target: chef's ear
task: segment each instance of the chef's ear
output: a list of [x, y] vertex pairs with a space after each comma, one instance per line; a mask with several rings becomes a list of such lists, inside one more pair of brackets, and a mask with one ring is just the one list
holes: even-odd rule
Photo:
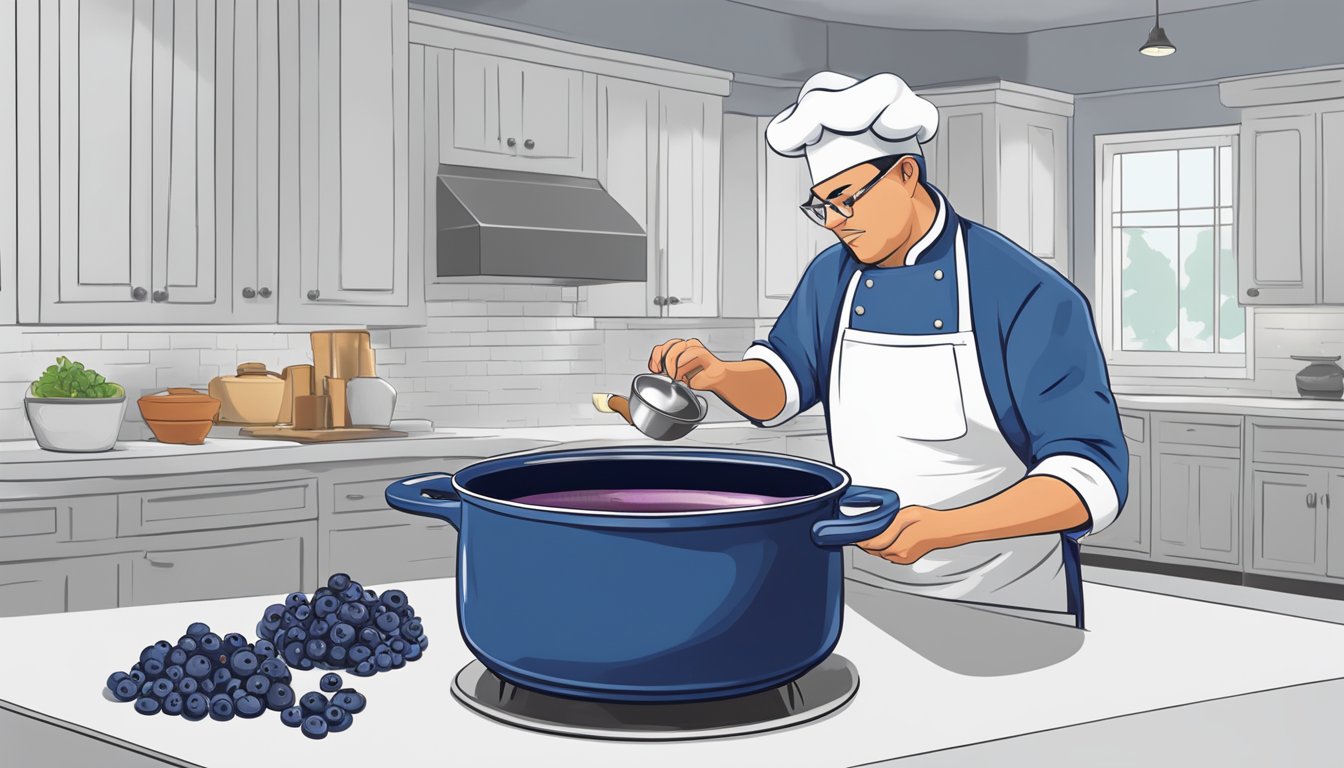
[[897, 168], [902, 185], [906, 187], [912, 194], [919, 181], [919, 166], [916, 160], [912, 157], [907, 155], [899, 160], [897, 164]]

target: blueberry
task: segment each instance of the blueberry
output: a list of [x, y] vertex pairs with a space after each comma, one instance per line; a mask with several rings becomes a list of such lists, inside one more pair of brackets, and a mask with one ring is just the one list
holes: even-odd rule
[[271, 604], [263, 611], [263, 621], [276, 623], [280, 622], [286, 610], [286, 606], [282, 604]]
[[195, 622], [190, 624], [186, 631], [186, 635], [199, 640], [203, 636], [210, 632], [210, 627], [206, 624], [199, 622]]
[[366, 645], [360, 644], [351, 646], [347, 657], [352, 664], [358, 664], [368, 659], [372, 656], [372, 651]]
[[296, 608], [293, 615], [301, 624], [310, 620], [315, 613], [315, 606], [304, 605]]
[[228, 693], [235, 703], [242, 698], [250, 695], [244, 687], [240, 686]]
[[169, 651], [163, 649], [157, 644], [144, 647], [138, 659], [142, 665], [147, 661], [151, 659], [156, 659], [162, 662], [167, 656]]
[[291, 706], [283, 710], [281, 714], [281, 722], [290, 727], [299, 727], [302, 723], [304, 719], [304, 715], [301, 709], [296, 706]]
[[308, 639], [308, 632], [302, 627], [296, 626], [289, 629], [286, 633], [286, 646], [290, 643], [297, 642], [302, 643]]
[[380, 600], [381, 604], [391, 609], [400, 609], [408, 604], [407, 597], [403, 591], [395, 589], [386, 591], [382, 594]]
[[291, 679], [291, 674], [284, 662], [279, 659], [269, 659], [261, 663], [258, 669], [259, 673], [264, 675], [272, 681], [287, 682]]
[[179, 681], [175, 685], [177, 691], [185, 695], [188, 695], [195, 692], [199, 689], [199, 683], [194, 677], [185, 677]]
[[247, 639], [242, 635], [236, 632], [226, 634], [222, 639], [222, 644], [227, 653], [243, 649], [247, 646]]
[[119, 681], [111, 688], [114, 698], [121, 702], [128, 702], [136, 698], [139, 693], [140, 685], [128, 676]]
[[379, 654], [391, 654], [391, 647], [386, 642], [381, 642], [373, 648], [374, 654], [375, 656]]
[[183, 716], [190, 720], [199, 720], [204, 718], [210, 709], [210, 701], [205, 695], [198, 692], [189, 694], [186, 698], [183, 707]]
[[254, 652], [243, 648], [244, 649], [235, 650], [231, 656], [229, 665], [234, 674], [243, 677], [251, 676], [257, 669], [259, 664], [259, 660]]
[[333, 696], [331, 700], [333, 704], [342, 708], [348, 713], [357, 714], [363, 710], [366, 704], [366, 700], [364, 696], [353, 689], [343, 689]]
[[352, 625], [342, 622], [338, 622], [330, 628], [327, 636], [331, 643], [342, 646], [347, 646], [355, 640], [357, 632]]
[[349, 728], [353, 723], [353, 717], [350, 713], [346, 712], [338, 723], [328, 724], [328, 732], [335, 733], [343, 731]]
[[306, 646], [306, 651], [307, 655], [310, 660], [319, 660], [325, 656], [327, 648], [326, 642], [320, 639], [313, 638], [309, 640]]
[[151, 683], [151, 693], [157, 698], [161, 699], [165, 697], [173, 691], [173, 682], [166, 678], [160, 678]]
[[153, 715], [160, 711], [161, 705], [160, 701], [152, 697], [143, 696], [136, 700], [134, 707], [137, 712], [144, 715]]
[[239, 698], [235, 703], [236, 712], [239, 716], [245, 718], [254, 718], [259, 716], [265, 711], [265, 707], [260, 699], [251, 694], [247, 694]]
[[365, 660], [358, 663], [354, 669], [350, 670], [351, 674], [362, 677], [368, 677], [376, 673], [376, 668], [371, 660]]
[[162, 711], [166, 714], [172, 716], [180, 715], [183, 711], [184, 701], [183, 695], [177, 692], [172, 692], [162, 700]]
[[325, 639], [330, 627], [330, 623], [322, 619], [312, 621], [307, 630], [309, 638], [321, 638]]
[[287, 629], [278, 629], [271, 638], [272, 641], [277, 651], [277, 656], [282, 655], [284, 646], [286, 645]]
[[264, 639], [260, 639], [255, 643], [252, 650], [260, 661], [264, 661], [276, 657], [276, 648], [272, 641]]
[[207, 678], [199, 681], [198, 686], [198, 690], [208, 696], [214, 694], [216, 686], [212, 679]]
[[361, 600], [364, 594], [364, 590], [361, 584], [352, 580], [348, 586], [339, 592], [340, 598], [347, 602], [351, 602]]
[[391, 655], [391, 669], [402, 669], [405, 665], [405, 661], [404, 657], [401, 653], [393, 652]]
[[329, 704], [327, 697], [321, 693], [316, 691], [310, 691], [302, 696], [299, 701], [300, 705], [307, 714], [320, 714]]
[[291, 612], [292, 613], [286, 613], [280, 623], [280, 629], [285, 630], [302, 625], [296, 614]]
[[107, 679], [106, 685], [109, 690], [115, 690], [116, 686], [120, 681], [129, 677], [127, 673], [120, 671], [115, 671]]
[[422, 652], [428, 648], [429, 643], [427, 637], [422, 636], [416, 640]]
[[392, 666], [392, 657], [390, 653], [386, 652], [380, 652], [375, 657], [375, 664], [380, 671], [390, 669]]
[[203, 655], [196, 655], [190, 656], [184, 666], [184, 670], [187, 675], [194, 678], [204, 678], [211, 674], [212, 668], [210, 660]]
[[400, 628], [400, 618], [395, 612], [387, 612], [378, 616], [376, 623], [379, 629], [388, 634], [393, 634]]
[[418, 618], [412, 618], [402, 623], [402, 628], [403, 636], [409, 640], [413, 640], [423, 632], [423, 622]]
[[172, 650], [168, 655], [166, 663], [169, 665], [183, 665], [188, 656], [188, 652], [184, 649], [177, 647]]
[[271, 680], [263, 674], [254, 674], [247, 679], [244, 686], [248, 693], [264, 696], [268, 691], [271, 685]]
[[376, 645], [382, 641], [383, 637], [376, 627], [363, 627], [359, 633], [359, 641], [371, 647]]
[[371, 611], [373, 616], [376, 617], [388, 612], [390, 609], [383, 605], [379, 604], [372, 607]]
[[335, 595], [338, 594], [329, 588], [329, 587], [323, 586], [314, 591], [312, 598], [311, 603], [315, 603], [320, 597], [331, 595]]
[[389, 644], [391, 652], [400, 653], [404, 652], [406, 644], [401, 638], [394, 638]]
[[315, 665], [314, 660], [305, 656], [300, 661], [298, 667], [301, 670], [305, 671], [313, 669]]
[[232, 678], [232, 672], [226, 667], [218, 667], [212, 674], [211, 678], [217, 686], [222, 686], [228, 683]]
[[364, 590], [359, 599], [361, 603], [369, 606], [377, 604], [379, 600], [377, 593], [373, 590], [369, 589], [370, 590]]
[[256, 635], [261, 638], [271, 638], [280, 627], [281, 621], [272, 622], [262, 621], [255, 626]]
[[144, 674], [149, 678], [155, 678], [161, 675], [164, 669], [164, 663], [160, 660], [155, 658], [151, 658], [143, 663]]
[[337, 611], [341, 604], [340, 600], [329, 594], [317, 599], [315, 604], [313, 614], [319, 618], [323, 618]]
[[351, 579], [346, 573], [336, 573], [329, 577], [327, 584], [328, 587], [335, 592], [340, 592], [347, 588], [351, 583]]
[[403, 657], [408, 662], [416, 661], [421, 655], [421, 646], [417, 643], [409, 643], [403, 653]]
[[301, 727], [301, 731], [306, 736], [313, 739], [321, 739], [325, 737], [328, 731], [328, 724], [322, 716], [318, 715], [313, 715], [303, 720]]
[[286, 647], [284, 653], [284, 661], [290, 668], [298, 667], [301, 661], [304, 657], [304, 643], [300, 642], [291, 642]]
[[342, 680], [340, 675], [335, 673], [328, 673], [321, 677], [319, 685], [320, 689], [325, 692], [333, 692], [342, 688]]
[[367, 608], [364, 604], [356, 602], [343, 604], [337, 611], [337, 618], [341, 621], [356, 626], [361, 625], [367, 621], [369, 617], [369, 613]]
[[295, 696], [291, 687], [284, 683], [274, 683], [266, 693], [266, 702], [269, 708], [273, 710], [283, 710], [293, 706], [295, 701]]
[[219, 721], [226, 721], [231, 719], [234, 715], [234, 701], [228, 694], [218, 694], [211, 698], [209, 712], [212, 719]]
[[338, 667], [344, 667], [348, 654], [347, 649], [339, 645], [329, 645], [326, 658], [332, 664]]
[[139, 695], [144, 696], [152, 695], [153, 685], [155, 681], [151, 680], [148, 680], [140, 684], [139, 691]]
[[222, 641], [220, 637], [213, 633], [205, 633], [198, 641], [200, 650], [206, 654], [213, 656], [219, 653], [222, 646]]
[[185, 674], [183, 667], [175, 664], [164, 669], [164, 676], [171, 681], [176, 682], [184, 678]]
[[345, 717], [346, 712], [338, 706], [331, 705], [326, 708], [322, 714], [324, 718], [329, 724], [338, 723]]
[[217, 690], [221, 690], [225, 693], [232, 695], [237, 691], [242, 690], [242, 681], [236, 678], [230, 677], [227, 682], [221, 684], [217, 684]]
[[291, 608], [306, 605], [308, 601], [305, 593], [301, 592], [293, 592], [287, 596], [285, 603], [286, 606]]
[[178, 647], [189, 655], [197, 651], [198, 649], [198, 643], [196, 638], [188, 635], [185, 635], [178, 639]]
[[137, 663], [128, 674], [127, 676], [138, 684], [145, 682], [146, 678], [144, 672], [140, 669]]

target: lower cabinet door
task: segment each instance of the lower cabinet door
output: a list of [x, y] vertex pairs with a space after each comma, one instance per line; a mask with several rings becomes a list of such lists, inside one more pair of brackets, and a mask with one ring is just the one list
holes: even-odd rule
[[[413, 520], [405, 522], [368, 522], [330, 530], [323, 551], [323, 576], [342, 571], [364, 584], [384, 584], [410, 580], [450, 577], [455, 574], [457, 532], [447, 523], [421, 523]], [[408, 516], [396, 513], [400, 518]]]
[[1170, 558], [1190, 559], [1204, 565], [1240, 565], [1240, 461], [1236, 459], [1159, 453], [1156, 461], [1154, 551]]
[[119, 561], [124, 556], [107, 556], [48, 560], [0, 564], [0, 616], [15, 616], [118, 607]]
[[128, 604], [141, 605], [247, 596], [278, 595], [310, 587], [313, 581], [315, 525], [299, 523], [243, 530], [226, 539], [221, 531], [173, 538], [173, 544], [154, 548], [132, 558]]
[[1126, 502], [1116, 519], [1108, 526], [1097, 533], [1088, 535], [1081, 540], [1085, 548], [1098, 550], [1119, 550], [1142, 553], [1149, 553], [1148, 531], [1149, 527], [1147, 473], [1147, 454], [1129, 453], [1128, 491]]
[[1323, 469], [1271, 470], [1255, 469], [1252, 474], [1252, 556], [1251, 569], [1258, 572], [1321, 575], [1326, 574], [1326, 517], [1325, 500], [1321, 492], [1325, 486]]

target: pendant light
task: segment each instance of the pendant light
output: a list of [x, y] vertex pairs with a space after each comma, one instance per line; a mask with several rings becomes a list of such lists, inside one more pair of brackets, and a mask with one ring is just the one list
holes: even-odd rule
[[1167, 56], [1175, 52], [1176, 48], [1169, 40], [1164, 30], [1160, 25], [1160, 8], [1158, 4], [1159, 0], [1155, 0], [1155, 24], [1148, 36], [1146, 43], [1139, 49], [1142, 54], [1157, 57]]

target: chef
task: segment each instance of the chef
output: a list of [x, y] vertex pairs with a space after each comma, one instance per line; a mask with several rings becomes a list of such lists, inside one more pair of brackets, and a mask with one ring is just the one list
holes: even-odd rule
[[771, 120], [764, 135], [773, 152], [806, 160], [814, 186], [800, 213], [833, 232], [838, 242], [815, 256], [767, 338], [754, 343], [739, 361], [723, 361], [694, 339], [672, 339], [653, 348], [648, 367], [715, 394], [759, 426], [776, 427], [818, 403], [823, 403], [833, 460], [859, 484], [889, 488], [899, 493], [903, 507], [885, 532], [857, 545], [877, 559], [865, 568], [901, 591], [1081, 626], [1083, 613], [1078, 540], [1114, 521], [1126, 495], [1128, 455], [1087, 301], [1073, 285], [1003, 235], [958, 216], [945, 196], [929, 183], [920, 145], [935, 136], [938, 110], [891, 73], [860, 80], [824, 71], [804, 83], [797, 101]]

